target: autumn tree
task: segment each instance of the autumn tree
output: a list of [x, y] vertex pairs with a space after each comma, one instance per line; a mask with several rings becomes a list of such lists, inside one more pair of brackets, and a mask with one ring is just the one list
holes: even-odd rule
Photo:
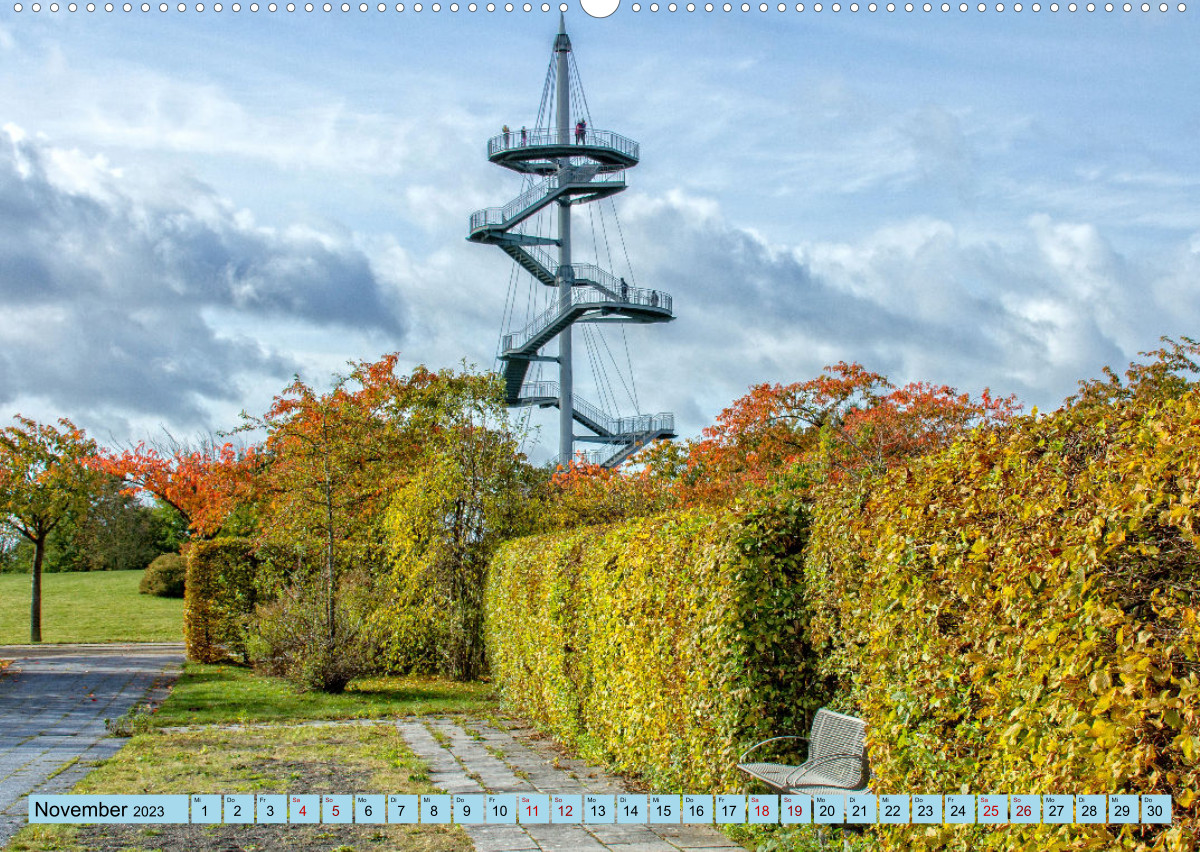
[[239, 447], [232, 442], [206, 441], [198, 448], [185, 445], [169, 438], [163, 447], [157, 447], [141, 442], [120, 452], [102, 451], [96, 456], [99, 469], [124, 480], [129, 493], [149, 494], [179, 514], [190, 531], [203, 537], [211, 537], [220, 531], [237, 507], [248, 502], [251, 475], [257, 462], [253, 448]]
[[1138, 354], [1151, 359], [1145, 363], [1132, 362], [1122, 378], [1109, 365], [1103, 368], [1104, 378], [1079, 381], [1080, 389], [1077, 394], [1067, 398], [1064, 405], [1103, 408], [1117, 403], [1147, 400], [1156, 401], [1177, 398], [1195, 389], [1195, 380], [1186, 374], [1200, 374], [1200, 341], [1186, 336], [1176, 340], [1167, 335], [1159, 339], [1164, 344], [1161, 348]]
[[[340, 689], [351, 671], [338, 669], [339, 649], [366, 636], [356, 621], [338, 609], [344, 578], [353, 575], [377, 583], [386, 571], [383, 518], [391, 497], [445, 446], [443, 436], [459, 427], [464, 409], [477, 404], [477, 396], [464, 390], [480, 378], [418, 367], [406, 376], [395, 374], [396, 354], [374, 362], [357, 362], [348, 375], [337, 377], [330, 392], [321, 393], [297, 379], [273, 403], [265, 416], [246, 419], [245, 428], [266, 433], [258, 452], [257, 507], [261, 542], [292, 550], [303, 571], [281, 579], [285, 583], [304, 585], [320, 604], [310, 657], [323, 657], [330, 663], [324, 678], [310, 666], [306, 684], [325, 689]], [[309, 618], [295, 594], [296, 604], [280, 618]]]
[[[683, 449], [677, 444], [663, 442], [653, 454], [643, 454], [643, 464], [613, 469], [579, 460], [558, 468], [552, 476], [546, 490], [547, 497], [542, 513], [542, 525], [553, 530], [609, 523], [653, 514], [669, 508], [674, 502], [674, 494], [662, 484], [677, 477], [683, 471], [677, 467], [666, 469], [667, 460], [680, 457]], [[653, 464], [647, 463], [646, 459], [653, 459]]]
[[[259, 418], [247, 417], [243, 428], [262, 431], [261, 464], [256, 481], [261, 541], [294, 551], [306, 575], [287, 577], [293, 588], [286, 593], [295, 596], [295, 586], [318, 599], [311, 611], [317, 621], [308, 651], [329, 663], [313, 670], [307, 685], [338, 692], [355, 672], [341, 672], [333, 665], [339, 646], [356, 640], [346, 634], [345, 622], [337, 611], [340, 574], [348, 564], [377, 562], [378, 536], [373, 530], [385, 496], [404, 459], [405, 449], [385, 415], [389, 394], [404, 390], [392, 374], [393, 357], [378, 365], [358, 364], [349, 376], [337, 377], [333, 389], [323, 394], [296, 378]], [[281, 619], [310, 617], [298, 597], [296, 608], [278, 614]]]
[[947, 386], [918, 382], [896, 387], [880, 374], [866, 370], [861, 364], [840, 362], [824, 370], [825, 375], [799, 383], [757, 385], [719, 415], [715, 424], [703, 430], [701, 438], [688, 444], [683, 459], [676, 450], [653, 446], [635, 460], [667, 477], [685, 502], [727, 501], [746, 487], [763, 484], [779, 472], [803, 464], [817, 467], [821, 477], [861, 476], [880, 472], [900, 460], [941, 448], [974, 426], [1008, 421], [1020, 408], [1013, 397], [995, 398], [985, 389], [978, 400]]
[[97, 490], [99, 476], [90, 463], [96, 452], [96, 444], [67, 419], [60, 419], [57, 426], [42, 424], [17, 415], [17, 424], [0, 429], [0, 519], [7, 527], [30, 541], [33, 547], [30, 635], [33, 643], [41, 642], [41, 581], [46, 542], [50, 533], [72, 513], [85, 511], [90, 497]]

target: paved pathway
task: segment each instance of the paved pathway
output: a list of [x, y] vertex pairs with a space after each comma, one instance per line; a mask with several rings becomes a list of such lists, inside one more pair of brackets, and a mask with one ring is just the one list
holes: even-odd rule
[[65, 793], [100, 761], [114, 755], [128, 740], [108, 736], [104, 720], [118, 718], [142, 700], [160, 701], [180, 671], [184, 656], [182, 644], [128, 645], [70, 645], [0, 646], [0, 658], [17, 661], [0, 678], [0, 849], [27, 820], [29, 793]]
[[[572, 794], [629, 792], [619, 779], [579, 761], [558, 756], [545, 742], [534, 738], [528, 729], [498, 727], [486, 721], [408, 720], [396, 724], [415, 753], [429, 765], [432, 784], [449, 793], [528, 792]], [[746, 852], [712, 827], [682, 825], [678, 826], [573, 824], [517, 825], [463, 825], [479, 852], [548, 852], [566, 849], [570, 852], [693, 852]]]
[[[28, 794], [64, 792], [125, 743], [126, 739], [107, 736], [104, 720], [118, 717], [143, 700], [160, 700], [179, 672], [183, 659], [182, 645], [73, 646], [0, 646], [0, 658], [17, 661], [0, 680], [0, 849], [26, 821]], [[529, 729], [479, 720], [409, 719], [394, 723], [417, 755], [429, 764], [432, 784], [449, 793], [511, 792], [576, 793], [620, 793], [628, 790], [620, 780], [584, 763], [561, 756]], [[745, 852], [714, 829], [695, 825], [463, 825], [479, 852]]]

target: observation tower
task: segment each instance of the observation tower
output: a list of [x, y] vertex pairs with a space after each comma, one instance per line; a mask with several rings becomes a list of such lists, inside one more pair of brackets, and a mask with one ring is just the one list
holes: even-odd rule
[[[469, 241], [498, 247], [515, 261], [497, 354], [509, 406], [559, 408], [559, 449], [556, 461], [563, 464], [576, 457], [575, 443], [600, 444], [600, 449], [583, 453], [584, 460], [613, 468], [653, 440], [675, 437], [672, 413], [639, 414], [624, 328], [627, 373], [616, 377], [635, 407], [625, 416], [611, 407], [618, 404], [607, 362], [622, 370], [607, 340], [590, 330], [606, 324], [667, 322], [674, 319], [672, 299], [667, 293], [635, 286], [631, 268], [625, 276], [614, 272], [604, 200], [616, 220], [610, 198], [626, 188], [625, 171], [639, 163], [639, 143], [610, 131], [593, 129], [562, 16], [536, 122], [532, 126], [510, 127], [488, 141], [488, 160], [523, 176], [524, 190], [505, 206], [478, 210], [471, 215]], [[579, 324], [601, 405], [590, 402], [575, 393], [576, 363], [571, 332]], [[589, 229], [573, 238], [572, 211], [587, 204]], [[541, 379], [543, 364], [558, 363], [558, 381]], [[523, 317], [517, 317], [521, 283], [530, 285]], [[618, 221], [614, 230], [624, 250], [624, 238]], [[558, 342], [552, 354], [544, 351], [553, 340]], [[588, 431], [575, 435], [575, 423]], [[586, 251], [592, 257], [580, 262]]]

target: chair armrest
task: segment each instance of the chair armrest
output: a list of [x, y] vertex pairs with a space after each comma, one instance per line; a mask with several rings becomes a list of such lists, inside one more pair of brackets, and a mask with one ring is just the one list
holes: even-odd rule
[[[867, 779], [863, 779], [861, 771], [862, 759], [862, 754], [844, 753], [836, 753], [811, 761], [806, 761], [804, 765], [797, 768], [785, 778], [784, 783], [791, 787], [794, 778], [801, 776], [810, 770], [829, 763], [849, 760], [858, 764], [860, 768], [860, 783], [865, 783]], [[857, 789], [857, 787], [823, 782], [809, 786], [819, 786], [836, 787], [844, 789]]]
[[781, 736], [765, 740], [752, 746], [741, 755], [738, 762], [743, 764], [747, 756], [753, 751], [762, 746], [775, 742], [785, 740], [801, 740], [808, 741], [808, 738], [800, 736]]

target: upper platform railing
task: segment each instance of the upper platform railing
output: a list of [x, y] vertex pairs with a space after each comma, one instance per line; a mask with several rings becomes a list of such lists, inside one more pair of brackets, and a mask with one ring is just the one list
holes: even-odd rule
[[[560, 146], [557, 130], [536, 129], [532, 130], [517, 130], [499, 134], [488, 141], [488, 154], [489, 158], [501, 153], [515, 151], [525, 148], [533, 149]], [[586, 129], [581, 142], [576, 136], [574, 128], [571, 128], [568, 144], [575, 146], [609, 149], [635, 161], [640, 159], [640, 146], [638, 142], [610, 131]], [[530, 151], [536, 156], [538, 151]]]

